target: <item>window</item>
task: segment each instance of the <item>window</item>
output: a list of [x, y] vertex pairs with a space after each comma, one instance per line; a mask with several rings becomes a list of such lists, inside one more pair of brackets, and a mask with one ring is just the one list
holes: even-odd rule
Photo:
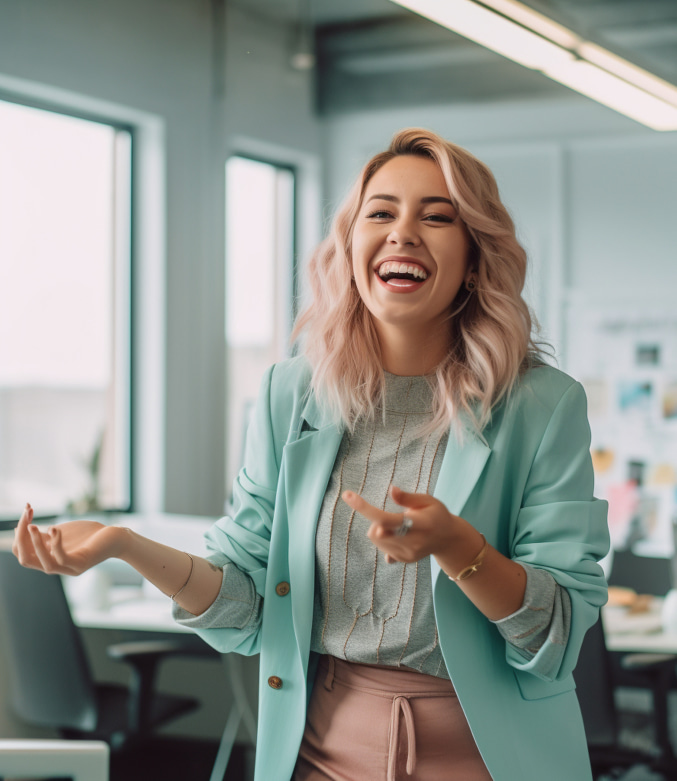
[[128, 508], [130, 500], [130, 298], [131, 132], [127, 129], [0, 100], [0, 516], [15, 519], [26, 501], [31, 501], [38, 515], [58, 514], [69, 507], [78, 513], [97, 509]]
[[227, 397], [227, 453], [226, 480], [229, 488], [241, 465], [244, 433], [252, 406], [257, 396], [262, 375], [269, 365], [287, 356], [293, 315], [294, 285], [294, 201], [295, 179], [292, 169], [234, 155], [226, 163], [226, 297]]

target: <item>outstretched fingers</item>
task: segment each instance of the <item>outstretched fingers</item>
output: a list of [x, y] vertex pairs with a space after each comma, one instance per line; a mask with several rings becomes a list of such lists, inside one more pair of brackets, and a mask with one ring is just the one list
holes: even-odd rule
[[30, 533], [28, 529], [33, 520], [33, 510], [30, 504], [26, 504], [18, 523], [14, 531], [14, 539], [12, 547], [12, 551], [23, 566], [35, 566], [36, 558]]
[[49, 528], [49, 541], [51, 549], [51, 555], [58, 566], [60, 574], [66, 574], [73, 575], [80, 574], [81, 570], [73, 563], [73, 559], [66, 551], [63, 544], [62, 530], [57, 526]]
[[43, 533], [34, 525], [30, 525], [28, 528], [36, 558], [40, 564], [38, 568], [49, 574], [54, 574], [60, 571], [56, 562], [46, 544], [45, 539], [47, 535]]
[[49, 538], [52, 556], [59, 566], [65, 567], [67, 563], [67, 555], [63, 547], [63, 540], [61, 534], [61, 530], [56, 527], [51, 527], [49, 531]]

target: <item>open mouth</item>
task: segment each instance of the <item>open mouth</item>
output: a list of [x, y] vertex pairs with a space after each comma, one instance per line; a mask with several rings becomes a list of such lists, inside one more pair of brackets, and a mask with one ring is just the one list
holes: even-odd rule
[[380, 278], [387, 282], [393, 279], [405, 279], [415, 281], [424, 281], [428, 276], [427, 272], [421, 265], [393, 260], [388, 260], [381, 263], [378, 268], [377, 272]]
[[409, 290], [416, 289], [428, 278], [428, 273], [421, 265], [406, 262], [396, 261], [385, 261], [380, 264], [375, 273], [380, 281], [389, 287]]

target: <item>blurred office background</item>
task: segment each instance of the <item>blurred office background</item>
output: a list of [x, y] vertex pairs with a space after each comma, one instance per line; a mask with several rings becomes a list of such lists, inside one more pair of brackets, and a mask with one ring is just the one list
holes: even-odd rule
[[[221, 515], [238, 466], [247, 416], [265, 366], [287, 355], [290, 326], [303, 295], [305, 263], [362, 163], [403, 126], [426, 126], [472, 151], [492, 167], [532, 262], [525, 293], [561, 366], [583, 382], [589, 394], [598, 493], [612, 500], [612, 530], [617, 546], [637, 539], [650, 553], [671, 554], [677, 462], [677, 133], [656, 131], [387, 0], [0, 0], [0, 516], [11, 520], [28, 500], [44, 515], [105, 509]], [[528, 5], [673, 84], [677, 83], [677, 4], [668, 0], [530, 0]], [[22, 727], [0, 711], [2, 734], [23, 734]], [[203, 734], [217, 721], [208, 716], [187, 729]]]

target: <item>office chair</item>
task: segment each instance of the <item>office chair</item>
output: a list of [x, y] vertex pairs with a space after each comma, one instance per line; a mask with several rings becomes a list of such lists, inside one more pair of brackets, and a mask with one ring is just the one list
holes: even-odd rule
[[625, 665], [641, 671], [657, 684], [651, 689], [654, 700], [654, 711], [652, 716], [656, 746], [656, 751], [635, 750], [623, 746], [620, 741], [619, 714], [614, 695], [615, 683], [609, 653], [606, 647], [602, 623], [600, 619], [588, 631], [584, 639], [574, 675], [577, 693], [583, 717], [594, 776], [619, 768], [628, 769], [640, 764], [665, 774], [667, 778], [677, 778], [677, 764], [669, 738], [667, 701], [668, 689], [661, 686], [661, 682], [674, 675], [674, 659], [669, 655], [663, 658], [658, 654], [625, 654]]
[[[664, 653], [628, 653], [611, 652], [609, 656], [614, 686], [647, 689], [651, 692], [653, 702], [655, 739], [663, 757], [672, 764], [676, 761], [669, 735], [668, 693], [677, 686], [677, 655]], [[632, 549], [614, 550], [612, 569], [609, 576], [609, 585], [632, 588], [637, 593], [663, 597], [673, 586], [673, 564], [671, 558], [637, 555]]]
[[199, 703], [196, 699], [154, 693], [153, 682], [160, 661], [183, 652], [180, 644], [162, 641], [118, 644], [107, 649], [111, 657], [131, 666], [131, 685], [96, 684], [92, 679], [79, 631], [73, 622], [60, 577], [22, 567], [10, 551], [0, 551], [0, 618], [7, 648], [12, 707], [18, 717], [30, 724], [58, 729], [63, 738], [102, 740], [115, 749], [139, 740], [161, 725], [196, 708]]

